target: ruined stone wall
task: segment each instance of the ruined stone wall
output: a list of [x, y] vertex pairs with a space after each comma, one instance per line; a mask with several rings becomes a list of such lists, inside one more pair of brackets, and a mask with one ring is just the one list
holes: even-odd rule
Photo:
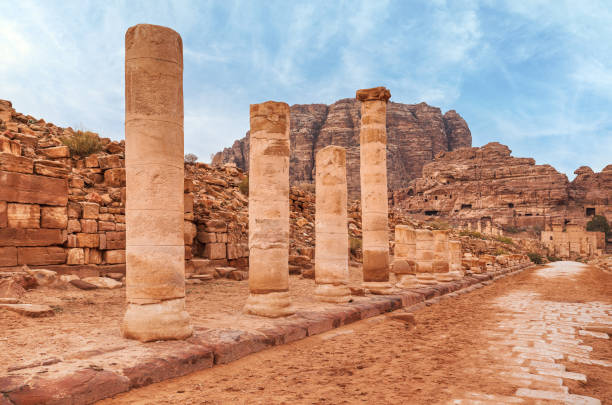
[[547, 247], [551, 254], [557, 257], [565, 259], [574, 259], [580, 257], [589, 257], [602, 255], [605, 251], [605, 234], [602, 232], [595, 232], [587, 231], [579, 225], [573, 224], [569, 224], [565, 226], [558, 224], [541, 233], [541, 241]]
[[[423, 165], [433, 160], [434, 156], [440, 152], [471, 146], [471, 133], [466, 123], [461, 116], [452, 110], [443, 115], [439, 108], [422, 103], [414, 105], [389, 102], [387, 110], [387, 151], [388, 189], [393, 190], [407, 186], [409, 181], [420, 176]], [[354, 99], [342, 99], [331, 105], [317, 104], [291, 106], [291, 134], [290, 180], [292, 185], [303, 183], [314, 183], [315, 175], [315, 154], [321, 149], [329, 145], [343, 146], [347, 151], [347, 178], [349, 197], [354, 199], [359, 198], [360, 183], [359, 162], [360, 102]], [[229, 162], [246, 171], [248, 171], [249, 133], [246, 137], [234, 142], [233, 146], [216, 154], [213, 159], [213, 165], [221, 165]]]

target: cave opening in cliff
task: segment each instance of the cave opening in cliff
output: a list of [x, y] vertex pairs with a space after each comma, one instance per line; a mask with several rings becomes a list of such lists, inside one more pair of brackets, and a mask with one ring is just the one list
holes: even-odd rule
[[425, 215], [430, 216], [436, 216], [440, 214], [440, 212], [436, 210], [427, 210], [429, 211], [425, 211]]
[[508, 208], [514, 208], [514, 203], [508, 203]]
[[412, 197], [413, 195], [414, 197], [414, 191], [413, 189], [409, 189], [408, 192], [408, 196]]
[[586, 210], [586, 216], [594, 216], [596, 214], [595, 209], [596, 208], [587, 207]]
[[472, 204], [462, 204], [461, 207], [461, 209], [472, 209]]

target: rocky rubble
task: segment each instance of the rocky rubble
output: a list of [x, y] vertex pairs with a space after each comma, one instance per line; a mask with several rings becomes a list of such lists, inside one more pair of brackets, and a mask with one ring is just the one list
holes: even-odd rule
[[[409, 181], [420, 176], [423, 165], [432, 161], [434, 156], [440, 152], [471, 146], [471, 133], [466, 123], [460, 115], [452, 110], [443, 115], [439, 108], [422, 103], [413, 105], [389, 102], [387, 108], [387, 146], [388, 188], [392, 190], [407, 186]], [[331, 144], [344, 147], [347, 152], [347, 177], [349, 197], [354, 199], [359, 197], [360, 184], [359, 175], [359, 155], [360, 102], [352, 98], [340, 100], [329, 106], [323, 104], [297, 105], [291, 106], [291, 135], [290, 180], [293, 185], [304, 183], [314, 183], [315, 154], [321, 149]], [[229, 162], [246, 171], [248, 170], [249, 134], [245, 137], [234, 142], [233, 146], [225, 149], [214, 156], [213, 165], [221, 166]]]

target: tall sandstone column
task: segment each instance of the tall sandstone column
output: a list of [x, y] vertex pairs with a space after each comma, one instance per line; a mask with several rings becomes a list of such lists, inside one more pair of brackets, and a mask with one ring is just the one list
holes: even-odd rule
[[346, 150], [342, 147], [330, 145], [320, 150], [316, 155], [316, 198], [315, 231], [316, 238], [315, 253], [315, 296], [319, 301], [340, 303], [350, 301], [350, 290], [347, 285], [349, 281], [348, 252], [347, 193], [346, 162]]
[[400, 288], [410, 288], [418, 285], [416, 278], [416, 265], [415, 261], [416, 251], [416, 234], [415, 230], [412, 226], [404, 225], [397, 225], [395, 228], [395, 244], [394, 251], [393, 272], [396, 276], [396, 286]]
[[271, 317], [287, 316], [294, 313], [288, 290], [289, 208], [290, 109], [286, 103], [268, 101], [250, 106], [250, 157], [249, 180], [249, 280], [250, 294], [244, 308], [245, 312], [256, 315]]
[[433, 231], [424, 229], [415, 229], [416, 237], [416, 273], [417, 279], [420, 284], [436, 284], [436, 280], [433, 273], [434, 251], [433, 249], [434, 241]]
[[392, 293], [392, 289], [389, 279], [388, 205], [387, 188], [386, 143], [386, 106], [391, 94], [384, 86], [370, 89], [364, 89], [356, 91], [356, 97], [361, 103], [360, 159], [361, 195], [363, 242], [363, 285], [373, 293], [378, 294]]
[[142, 24], [129, 28], [125, 37], [126, 59], [126, 161], [127, 191], [126, 214], [126, 293], [128, 305], [122, 325], [122, 332], [125, 337], [145, 341], [188, 338], [192, 333], [189, 316], [185, 310], [184, 253], [184, 237], [183, 233], [184, 203], [183, 189], [184, 177], [183, 139], [182, 42], [180, 35], [171, 29], [159, 26]]

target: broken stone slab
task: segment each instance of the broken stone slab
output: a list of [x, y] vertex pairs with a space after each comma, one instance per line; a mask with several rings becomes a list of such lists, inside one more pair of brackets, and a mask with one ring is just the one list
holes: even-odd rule
[[37, 318], [38, 317], [45, 317], [54, 316], [55, 314], [54, 310], [49, 306], [45, 305], [29, 304], [0, 304], [0, 308], [3, 308], [17, 313], [25, 316]]
[[19, 299], [18, 298], [6, 297], [7, 298], [0, 297], [0, 304], [15, 304], [19, 303]]
[[123, 285], [122, 283], [110, 278], [106, 277], [86, 277], [81, 280], [91, 284], [92, 284], [99, 288], [106, 289], [114, 289], [122, 287]]
[[203, 281], [215, 279], [214, 278], [212, 274], [193, 274], [188, 278], [193, 279], [201, 280]]
[[218, 275], [223, 278], [224, 278], [228, 277], [230, 273], [231, 273], [238, 269], [231, 267], [216, 267], [215, 270]]
[[83, 290], [91, 290], [99, 288], [95, 285], [91, 283], [78, 279], [74, 279], [76, 280], [71, 280], [70, 283], [71, 284], [76, 287]]

